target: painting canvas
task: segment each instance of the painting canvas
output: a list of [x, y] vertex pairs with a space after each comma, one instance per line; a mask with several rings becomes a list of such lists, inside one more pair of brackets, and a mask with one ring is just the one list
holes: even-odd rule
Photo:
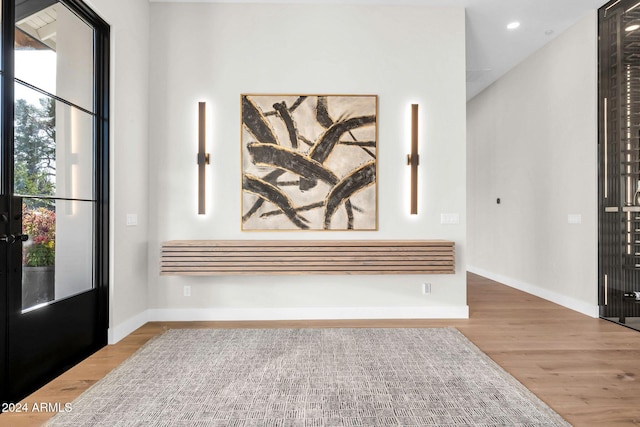
[[242, 156], [242, 230], [377, 230], [377, 95], [241, 95], [242, 130], [241, 134]]

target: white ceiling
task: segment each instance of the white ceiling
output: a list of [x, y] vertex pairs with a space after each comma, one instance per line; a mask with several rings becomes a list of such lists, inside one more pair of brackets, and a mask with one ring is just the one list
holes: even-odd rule
[[[602, 0], [459, 0], [466, 8], [467, 32], [466, 36], [467, 50], [466, 54], [467, 66], [467, 99], [472, 98], [520, 62], [574, 24], [589, 12], [596, 10], [608, 1]], [[513, 21], [521, 21], [521, 26], [515, 30], [507, 30], [506, 25]], [[425, 5], [431, 0], [424, 0]], [[594, 27], [597, 22], [594, 17]]]
[[[517, 64], [575, 23], [587, 13], [596, 9], [605, 4], [607, 0], [148, 0], [154, 2], [248, 3], [269, 3], [360, 4], [415, 5], [433, 7], [464, 7], [466, 11], [466, 20], [467, 100], [472, 98]], [[507, 30], [506, 25], [514, 21], [522, 22], [517, 30]]]

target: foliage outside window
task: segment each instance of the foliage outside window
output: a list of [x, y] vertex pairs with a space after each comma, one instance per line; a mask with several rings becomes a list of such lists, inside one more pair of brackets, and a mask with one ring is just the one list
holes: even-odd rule
[[30, 236], [31, 244], [25, 247], [24, 254], [24, 265], [35, 267], [55, 265], [55, 226], [56, 220], [54, 211], [43, 207], [30, 210], [23, 206], [23, 231]]
[[[14, 143], [15, 156], [14, 175], [15, 194], [53, 196], [55, 192], [55, 102], [50, 98], [41, 98], [38, 105], [31, 104], [23, 99], [18, 99], [15, 104]], [[41, 206], [45, 205], [44, 201], [39, 201]]]
[[[15, 104], [14, 141], [15, 158], [14, 169], [14, 190], [16, 194], [34, 196], [55, 196], [55, 102], [49, 98], [41, 98], [38, 105], [32, 104], [23, 99], [18, 99]], [[55, 265], [55, 227], [56, 219], [54, 203], [49, 200], [25, 198], [23, 208], [23, 232], [29, 236], [29, 240], [24, 247], [23, 259], [24, 265], [34, 267]]]

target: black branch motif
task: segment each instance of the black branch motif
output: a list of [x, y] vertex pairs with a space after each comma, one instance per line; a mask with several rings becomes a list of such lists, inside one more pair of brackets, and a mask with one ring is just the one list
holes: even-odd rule
[[300, 96], [294, 103], [289, 110], [291, 112], [295, 111], [308, 97], [306, 96]]
[[281, 146], [277, 146], [270, 144], [252, 143], [247, 146], [247, 149], [251, 155], [255, 164], [272, 166], [289, 171], [302, 177], [315, 177], [331, 185], [338, 184], [339, 178], [322, 164], [304, 155]]
[[319, 96], [317, 100], [316, 111], [316, 119], [320, 125], [327, 129], [331, 127], [334, 123], [333, 119], [329, 116], [328, 107], [327, 96]]
[[297, 149], [298, 147], [298, 132], [296, 126], [288, 108], [285, 102], [275, 103], [273, 106], [281, 118], [285, 125], [287, 129], [290, 141], [292, 148]]
[[324, 228], [328, 229], [330, 226], [331, 219], [335, 212], [341, 204], [350, 198], [359, 191], [375, 183], [376, 179], [376, 169], [375, 162], [371, 161], [356, 169], [346, 176], [336, 185], [332, 189], [327, 196], [324, 222]]
[[[339, 144], [342, 145], [346, 146], [367, 147], [375, 148], [376, 146], [376, 141], [359, 141], [355, 140], [351, 141], [343, 141], [341, 140]], [[375, 159], [375, 156], [371, 156], [374, 157]]]
[[[309, 97], [307, 96], [299, 96], [293, 104], [289, 109], [289, 112], [292, 113]], [[264, 115], [266, 117], [272, 116], [278, 114], [276, 110], [273, 111], [265, 112]]]
[[[245, 222], [251, 218], [262, 206], [264, 203], [264, 199], [258, 197], [258, 199], [246, 214], [243, 215], [242, 221]], [[278, 169], [271, 172], [262, 179], [269, 184], [276, 185], [278, 178], [286, 172], [283, 170]]]
[[[326, 129], [330, 128], [334, 124], [334, 120], [330, 116], [328, 109], [328, 101], [326, 96], [319, 96], [317, 100], [316, 109], [316, 120]], [[348, 142], [344, 141], [340, 141], [340, 144], [345, 145], [353, 145], [360, 146], [363, 151], [373, 158], [376, 158], [375, 154], [365, 147], [375, 147], [376, 141], [359, 142], [350, 130], [348, 133], [353, 140]]]
[[243, 190], [254, 194], [272, 203], [276, 206], [299, 228], [303, 229], [307, 229], [310, 227], [305, 223], [309, 222], [303, 217], [299, 216], [290, 199], [279, 189], [275, 186], [257, 177], [247, 174], [245, 174], [243, 178]]
[[278, 144], [277, 138], [275, 136], [265, 117], [258, 107], [246, 95], [242, 97], [242, 116], [243, 123], [249, 131], [259, 142], [273, 144]]
[[[297, 212], [307, 211], [324, 207], [325, 206], [324, 201], [307, 205], [296, 208]], [[362, 213], [364, 211], [356, 206], [352, 206], [350, 202], [346, 202], [345, 204], [349, 204], [350, 217], [351, 221], [350, 222], [352, 225], [353, 217], [353, 211]], [[261, 213], [261, 217], [267, 218], [266, 217], [282, 215], [283, 214], [281, 210], [272, 210], [274, 211], [269, 211], [262, 214]], [[352, 230], [352, 226], [347, 228]]]
[[[345, 201], [345, 206], [347, 214], [347, 229], [350, 230], [354, 229], [354, 216], [353, 212], [356, 211], [360, 212], [361, 210], [353, 206], [349, 200]], [[313, 204], [302, 206], [297, 208], [296, 211], [297, 212], [307, 211], [324, 207], [324, 202], [318, 202]], [[280, 210], [274, 210], [272, 211], [266, 212], [260, 215], [263, 218], [267, 218], [273, 216], [281, 215], [284, 213]]]
[[354, 229], [354, 218], [355, 220], [354, 214], [354, 210], [352, 204], [350, 200], [346, 200], [345, 205], [347, 216], [347, 229], [350, 230]]
[[352, 130], [363, 126], [375, 124], [376, 120], [375, 114], [372, 116], [366, 116], [350, 118], [344, 121], [333, 124], [319, 139], [309, 152], [309, 156], [313, 159], [321, 163], [324, 163], [340, 140], [340, 139], [343, 134]]
[[[297, 208], [296, 211], [297, 212], [307, 211], [324, 207], [324, 202], [319, 202], [308, 205], [302, 206]], [[266, 217], [281, 215], [283, 211], [279, 210], [275, 210], [273, 211], [269, 211], [262, 214], [261, 213], [261, 217], [267, 218]]]

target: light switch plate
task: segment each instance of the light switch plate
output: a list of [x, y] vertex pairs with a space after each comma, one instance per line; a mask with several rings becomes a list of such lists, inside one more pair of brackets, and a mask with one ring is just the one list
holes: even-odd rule
[[582, 219], [581, 214], [569, 214], [568, 217], [568, 223], [571, 224], [580, 224], [582, 223]]
[[137, 226], [138, 224], [138, 218], [137, 214], [127, 214], [126, 217], [126, 226]]
[[455, 213], [451, 214], [443, 214], [445, 213], [441, 214], [441, 224], [459, 224], [460, 222], [459, 214]]

